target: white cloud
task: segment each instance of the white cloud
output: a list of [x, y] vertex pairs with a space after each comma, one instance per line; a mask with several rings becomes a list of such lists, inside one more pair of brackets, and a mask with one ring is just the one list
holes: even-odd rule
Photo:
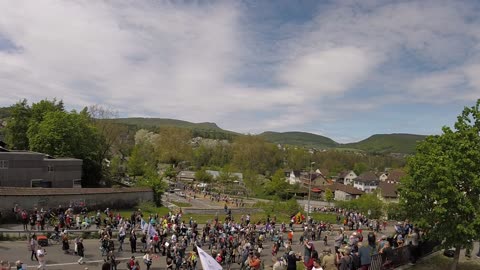
[[290, 87], [311, 96], [318, 95], [321, 97], [325, 95], [337, 95], [341, 94], [349, 89], [367, 76], [373, 64], [373, 59], [362, 50], [354, 47], [339, 47], [320, 51], [312, 52], [297, 58], [286, 65], [286, 68], [281, 75], [281, 79]]
[[[47, 1], [0, 1], [0, 35], [14, 43], [17, 49], [0, 50], [0, 88], [9, 93], [0, 99], [1, 105], [8, 105], [22, 98], [32, 100], [57, 97], [78, 108], [96, 103], [109, 104], [124, 115], [135, 115], [178, 118], [193, 121], [215, 121], [241, 131], [259, 131], [263, 129], [281, 129], [313, 123], [318, 125], [344, 115], [347, 107], [349, 112], [372, 110], [393, 103], [412, 101], [434, 103], [476, 99], [480, 90], [479, 72], [480, 58], [480, 24], [468, 2], [446, 1], [415, 1], [386, 3], [382, 1], [341, 1], [321, 9], [310, 22], [285, 25], [280, 39], [272, 41], [255, 31], [256, 25], [245, 22], [243, 12], [251, 12], [229, 2], [185, 3], [153, 1], [109, 2]], [[260, 83], [237, 80], [244, 73], [271, 74]], [[232, 115], [249, 115], [236, 118], [230, 122]], [[273, 32], [275, 27], [261, 26]]]

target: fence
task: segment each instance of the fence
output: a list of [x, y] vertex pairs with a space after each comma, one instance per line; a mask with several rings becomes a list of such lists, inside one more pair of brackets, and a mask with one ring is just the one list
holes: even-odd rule
[[[388, 269], [393, 269], [400, 266], [404, 265], [410, 262], [410, 246], [406, 245], [408, 246], [404, 246], [397, 248], [393, 248], [392, 259], [392, 263]], [[432, 253], [433, 251], [440, 243], [433, 241], [423, 241], [419, 243], [417, 253], [418, 258], [423, 257]], [[381, 254], [377, 254], [372, 256], [371, 264], [368, 270], [380, 270], [384, 269], [383, 267], [384, 259]]]

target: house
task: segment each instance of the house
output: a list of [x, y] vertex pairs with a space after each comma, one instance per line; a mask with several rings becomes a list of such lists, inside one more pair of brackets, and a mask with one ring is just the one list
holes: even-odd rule
[[388, 177], [389, 172], [388, 174], [388, 172], [383, 172], [385, 173], [381, 173], [378, 177], [378, 178], [380, 182], [384, 182], [387, 181]]
[[378, 191], [377, 195], [379, 199], [385, 202], [393, 202], [398, 203], [399, 201], [398, 185], [396, 184], [385, 182], [380, 182], [378, 186]]
[[3, 148], [0, 152], [0, 186], [7, 187], [34, 187], [57, 188], [68, 188], [81, 187], [82, 166], [83, 160], [72, 158], [54, 158], [45, 154], [41, 153], [26, 151], [13, 151]]
[[[325, 176], [318, 170], [317, 171], [311, 174], [307, 173], [302, 173], [300, 177], [300, 182], [304, 187], [315, 186], [327, 185], [330, 183], [329, 182]], [[310, 180], [311, 178], [311, 182], [310, 184]]]
[[329, 189], [334, 192], [334, 199], [338, 201], [342, 201], [355, 199], [359, 197], [365, 193], [365, 192], [362, 191], [350, 185], [346, 185], [338, 183], [334, 183], [331, 185], [326, 185], [313, 188], [312, 189], [313, 192], [318, 192], [322, 191], [323, 193], [328, 189]]
[[192, 182], [196, 180], [195, 177], [195, 172], [193, 171], [180, 171], [177, 175], [177, 181], [190, 182]]
[[[229, 175], [233, 178], [235, 178], [234, 183], [243, 183], [243, 174], [241, 173], [235, 172], [237, 173], [229, 173]], [[214, 180], [215, 180], [220, 177], [221, 173], [221, 172], [213, 170], [206, 170], [206, 173], [210, 174]]]
[[388, 174], [388, 176], [386, 180], [387, 183], [395, 183], [393, 184], [399, 183], [404, 176], [406, 176], [406, 172], [404, 170], [400, 169], [393, 169], [395, 170], [391, 170]]
[[292, 185], [296, 184], [301, 182], [300, 177], [301, 172], [299, 171], [290, 170], [286, 170], [285, 172], [286, 182], [287, 182]]
[[337, 182], [342, 184], [349, 185], [353, 185], [353, 182], [357, 177], [356, 173], [352, 170], [347, 170], [340, 173], [337, 178]]
[[363, 191], [367, 193], [371, 192], [377, 188], [380, 181], [379, 181], [377, 176], [374, 172], [368, 171], [363, 173], [354, 180], [354, 187]]

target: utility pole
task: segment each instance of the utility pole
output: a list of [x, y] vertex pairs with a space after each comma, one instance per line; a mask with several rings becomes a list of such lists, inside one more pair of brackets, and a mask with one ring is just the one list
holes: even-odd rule
[[307, 222], [311, 221], [310, 220], [310, 206], [311, 194], [312, 176], [312, 168], [315, 163], [316, 162], [312, 162], [310, 163], [309, 180], [308, 196], [307, 209]]

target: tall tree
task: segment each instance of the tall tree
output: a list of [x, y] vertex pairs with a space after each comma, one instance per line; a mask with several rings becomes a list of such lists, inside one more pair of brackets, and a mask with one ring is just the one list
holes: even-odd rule
[[6, 133], [6, 142], [11, 149], [24, 150], [29, 150], [29, 143], [27, 135], [28, 127], [32, 113], [31, 108], [28, 104], [27, 100], [23, 99], [15, 104], [10, 109], [11, 113], [10, 117], [7, 122]]
[[36, 103], [33, 103], [31, 107], [31, 116], [28, 122], [27, 136], [34, 136], [38, 133], [39, 125], [44, 119], [47, 113], [52, 112], [65, 112], [64, 108], [63, 101], [58, 101], [54, 98], [53, 100], [44, 99]]
[[31, 150], [44, 153], [58, 157], [71, 157], [78, 158], [83, 160], [82, 177], [82, 186], [94, 186], [98, 185], [101, 178], [101, 171], [102, 167], [98, 157], [99, 152], [97, 146], [100, 142], [100, 138], [95, 127], [91, 123], [88, 113], [85, 110], [79, 113], [75, 112], [55, 111], [48, 112], [43, 116], [43, 120], [35, 127], [36, 132], [27, 132]]
[[181, 128], [169, 127], [163, 127], [160, 131], [157, 137], [153, 140], [153, 144], [159, 161], [173, 164], [177, 165], [179, 162], [184, 161], [191, 159], [192, 153], [192, 148], [190, 142], [192, 135], [190, 130]]
[[480, 223], [480, 140], [480, 99], [475, 106], [464, 108], [463, 112], [458, 117], [453, 129], [444, 126], [441, 135], [431, 136], [417, 146], [416, 154], [407, 161], [408, 175], [402, 182], [400, 197], [402, 206], [408, 210], [409, 217], [420, 225], [428, 229], [428, 236], [442, 242], [445, 247], [455, 247], [455, 255], [451, 269], [455, 270], [457, 266], [461, 249], [467, 245], [473, 239], [479, 239]]
[[267, 142], [259, 136], [246, 135], [248, 136], [240, 136], [235, 139], [234, 146], [232, 164], [237, 168], [243, 171], [251, 171], [259, 173], [271, 175], [274, 172], [281, 167], [283, 159], [282, 154], [275, 145]]
[[275, 172], [271, 178], [271, 180], [265, 184], [265, 193], [268, 195], [275, 195], [279, 197], [281, 199], [288, 199], [288, 189], [292, 187], [286, 181], [285, 175], [283, 170], [280, 169]]
[[[117, 113], [111, 109], [98, 105], [93, 105], [88, 108], [88, 112], [91, 118], [101, 137], [100, 143], [98, 146], [99, 154], [98, 158], [99, 158], [103, 167], [102, 172], [104, 173], [102, 178], [107, 182], [110, 182], [111, 178], [110, 172], [117, 176], [120, 172], [112, 172], [112, 170], [107, 168], [107, 163], [103, 160], [111, 160], [115, 154], [120, 154], [122, 157], [126, 151], [125, 146], [125, 142], [128, 138], [129, 135], [127, 126], [113, 122], [113, 118], [117, 117]], [[121, 166], [114, 167], [120, 169]], [[120, 159], [116, 161], [121, 161]], [[120, 162], [117, 164], [120, 165]]]

